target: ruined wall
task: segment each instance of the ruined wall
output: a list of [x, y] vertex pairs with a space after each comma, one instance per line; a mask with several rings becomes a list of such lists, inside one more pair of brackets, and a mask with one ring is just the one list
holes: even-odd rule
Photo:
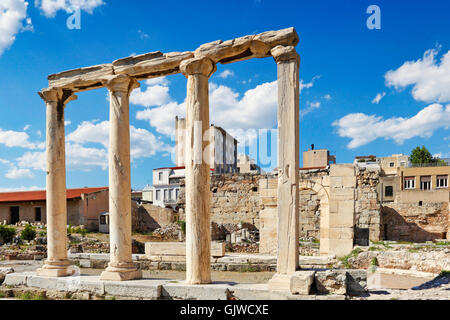
[[385, 228], [384, 235], [386, 240], [408, 241], [415, 242], [422, 242], [437, 239], [444, 239], [448, 238], [449, 202], [423, 202], [422, 207], [416, 203], [394, 202], [383, 204], [382, 211], [383, 223]]
[[[320, 198], [314, 190], [300, 190], [300, 206], [299, 229], [299, 238], [307, 238], [320, 239], [320, 215], [321, 209], [320, 202]], [[318, 169], [316, 170], [301, 171], [299, 177], [300, 184], [304, 180], [317, 180], [324, 176], [329, 175], [329, 169]]]
[[132, 230], [135, 232], [151, 232], [159, 228], [169, 225], [177, 220], [178, 218], [177, 214], [171, 209], [167, 208], [164, 208], [150, 204], [145, 204], [139, 205], [134, 201], [132, 201]]
[[[225, 174], [221, 175], [211, 175], [211, 221], [220, 224], [236, 224], [243, 222], [251, 224], [259, 229], [259, 213], [263, 207], [260, 202], [259, 187], [259, 180], [264, 176], [257, 174]], [[179, 209], [179, 218], [185, 221], [185, 190], [184, 179], [180, 183], [180, 198], [178, 202]]]
[[11, 223], [10, 207], [15, 207], [15, 206], [19, 207], [19, 221], [35, 222], [35, 208], [41, 208], [41, 222], [46, 223], [46, 201], [37, 201], [33, 202], [22, 202], [0, 203], [0, 222], [6, 221], [8, 225]]
[[380, 170], [374, 168], [356, 167], [356, 190], [355, 215], [355, 244], [362, 245], [369, 245], [369, 240], [374, 241], [378, 241], [382, 239], [383, 231], [381, 220], [381, 207], [378, 198], [378, 193], [377, 188], [380, 178]]

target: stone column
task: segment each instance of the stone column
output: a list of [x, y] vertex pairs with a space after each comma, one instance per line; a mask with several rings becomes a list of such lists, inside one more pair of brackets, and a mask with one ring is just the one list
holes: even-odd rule
[[46, 102], [46, 153], [47, 157], [46, 198], [47, 222], [47, 258], [42, 268], [37, 270], [37, 274], [43, 276], [60, 277], [72, 275], [73, 270], [69, 268], [69, 262], [67, 254], [68, 247], [67, 238], [67, 211], [66, 188], [65, 147], [65, 139], [64, 108], [67, 103], [78, 98], [69, 90], [44, 90], [38, 93], [42, 99]]
[[118, 75], [104, 82], [110, 93], [110, 123], [109, 166], [109, 211], [110, 223], [109, 227], [110, 231], [110, 261], [107, 268], [101, 275], [100, 280], [113, 280], [120, 281], [138, 279], [142, 277], [142, 272], [135, 267], [132, 261], [132, 237], [131, 194], [130, 165], [130, 138], [129, 115], [129, 96], [132, 90], [139, 87], [139, 83], [134, 79], [126, 75]]
[[207, 149], [208, 144], [206, 132], [209, 128], [209, 110], [208, 79], [216, 69], [215, 64], [208, 58], [193, 58], [182, 62], [180, 66], [181, 71], [188, 79], [187, 87], [186, 118], [185, 174], [186, 210], [186, 282], [190, 284], [202, 284], [211, 283], [210, 246], [211, 239], [210, 228], [210, 162], [209, 152], [202, 152]]
[[271, 281], [275, 283], [277, 279], [283, 279], [292, 274], [297, 270], [299, 262], [299, 194], [298, 186], [299, 182], [299, 65], [300, 59], [293, 46], [289, 46], [285, 47], [281, 46], [277, 46], [270, 51], [277, 64], [278, 74], [278, 185], [278, 244], [277, 273]]

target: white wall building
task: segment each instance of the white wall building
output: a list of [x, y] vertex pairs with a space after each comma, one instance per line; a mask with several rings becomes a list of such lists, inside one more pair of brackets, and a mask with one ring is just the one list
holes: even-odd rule
[[180, 187], [180, 180], [185, 177], [185, 167], [168, 167], [166, 168], [159, 168], [153, 170], [153, 204], [162, 207], [171, 207], [175, 210], [179, 195]]
[[[210, 159], [215, 159], [211, 163], [210, 168], [213, 169], [216, 174], [229, 173], [234, 173], [238, 172], [237, 165], [237, 147], [238, 141], [223, 129], [223, 128], [212, 125], [211, 124], [210, 129], [209, 143]], [[176, 135], [175, 157], [176, 161], [176, 166], [181, 167], [185, 166], [185, 130], [186, 124], [184, 119], [176, 117], [175, 121]]]

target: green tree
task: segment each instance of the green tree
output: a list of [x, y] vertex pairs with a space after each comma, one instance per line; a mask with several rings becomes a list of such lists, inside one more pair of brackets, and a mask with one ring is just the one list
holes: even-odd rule
[[425, 146], [422, 146], [422, 148], [418, 147], [414, 148], [411, 153], [410, 158], [411, 163], [414, 164], [424, 164], [431, 163], [433, 162], [433, 158], [431, 154]]
[[27, 240], [29, 241], [33, 240], [36, 236], [36, 232], [32, 226], [28, 224], [22, 231], [21, 233], [21, 237], [23, 240]]

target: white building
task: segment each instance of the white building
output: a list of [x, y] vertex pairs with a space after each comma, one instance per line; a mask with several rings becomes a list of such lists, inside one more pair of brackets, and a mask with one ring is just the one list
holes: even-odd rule
[[[210, 155], [209, 153], [210, 158], [215, 160], [211, 161], [210, 168], [213, 169], [216, 174], [229, 173], [234, 173], [238, 172], [237, 165], [237, 147], [238, 141], [223, 129], [223, 128], [212, 125], [211, 124], [209, 134], [209, 145], [214, 147], [209, 147]], [[176, 166], [181, 167], [185, 166], [185, 130], [186, 124], [185, 119], [183, 119], [176, 117], [175, 121], [176, 135], [175, 157], [176, 161]]]
[[169, 167], [165, 168], [159, 168], [153, 170], [153, 190], [152, 194], [153, 198], [153, 204], [157, 206], [164, 207], [171, 207], [174, 209], [176, 208], [176, 204], [179, 196], [180, 186], [180, 180], [185, 177], [185, 167]]

